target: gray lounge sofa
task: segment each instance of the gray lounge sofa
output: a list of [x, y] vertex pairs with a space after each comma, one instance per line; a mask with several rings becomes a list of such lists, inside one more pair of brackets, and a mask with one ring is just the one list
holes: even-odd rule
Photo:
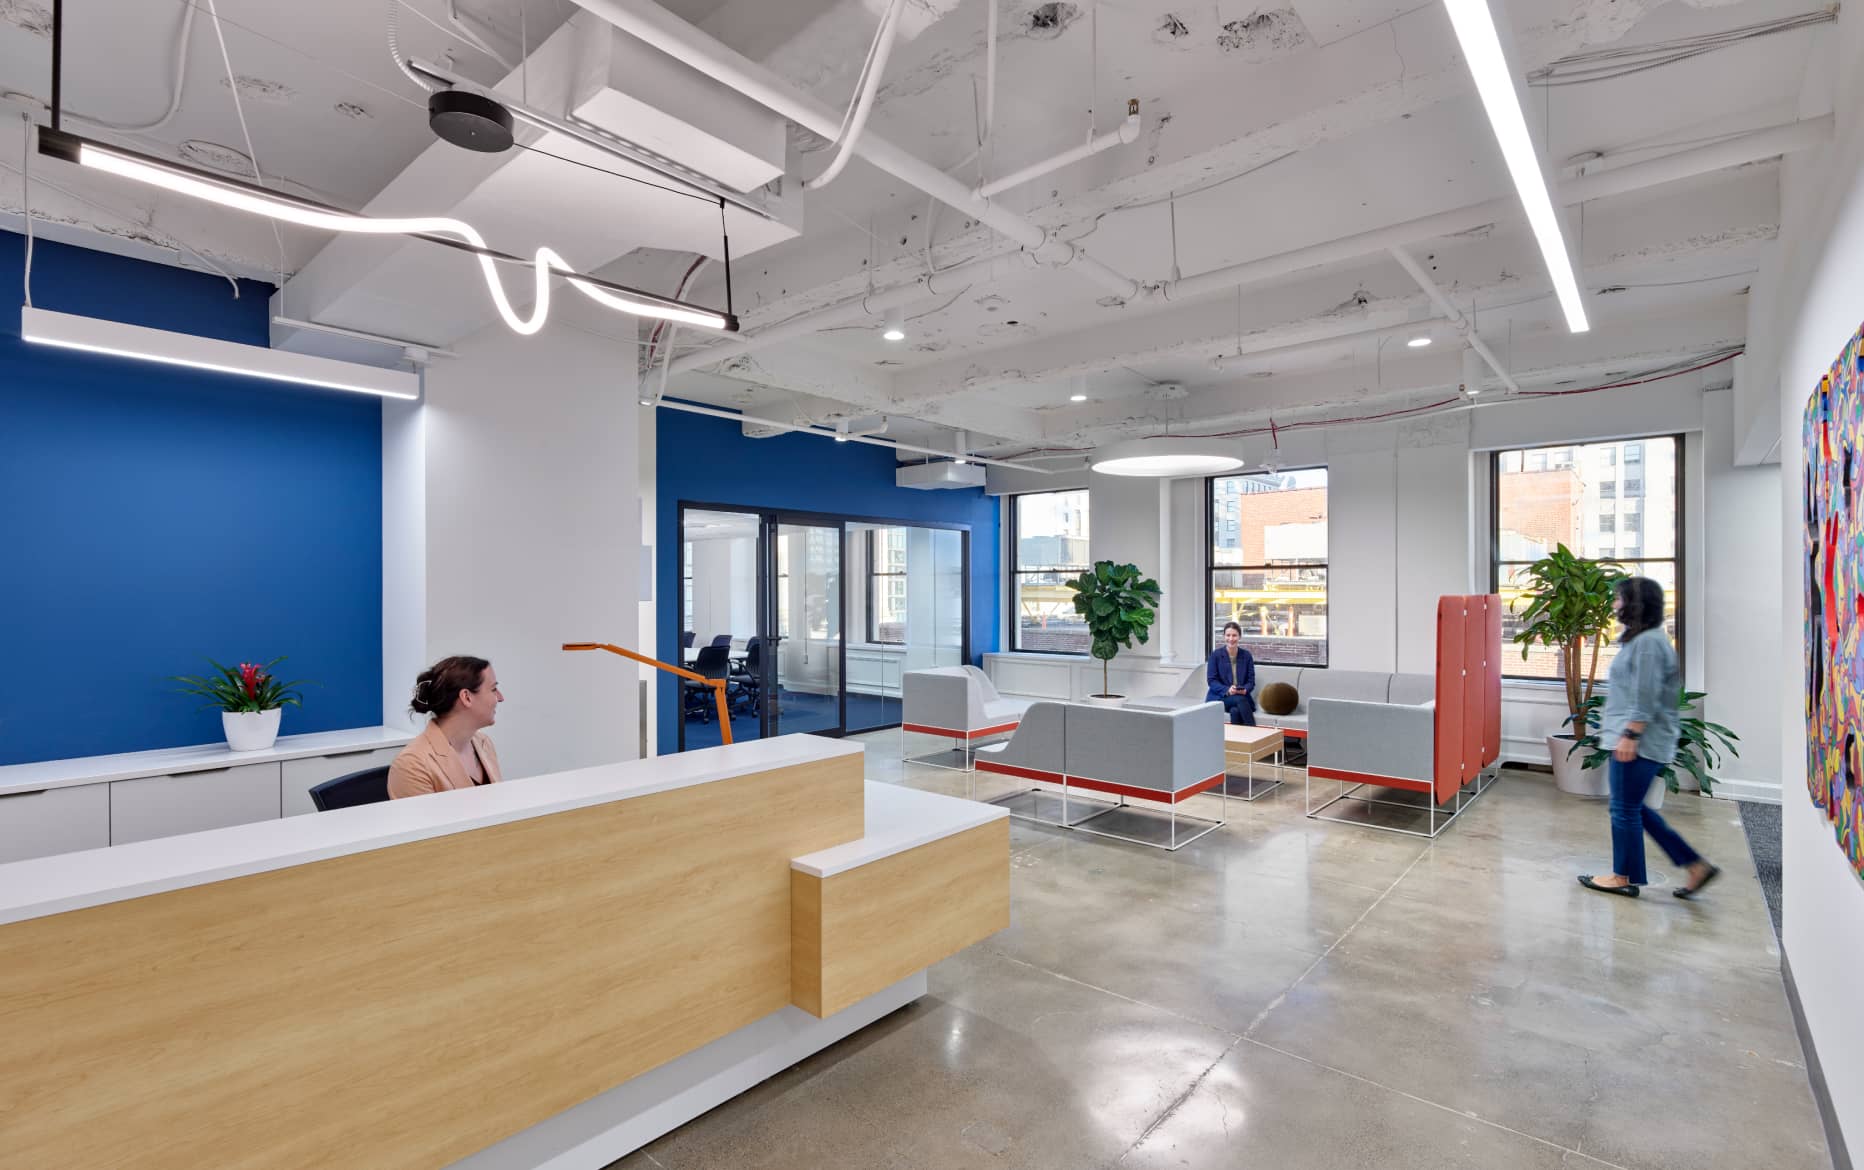
[[[1138, 798], [1170, 805], [1171, 831], [1165, 848], [1176, 849], [1222, 823], [1192, 817], [1208, 827], [1184, 838], [1177, 834], [1177, 805], [1195, 795], [1222, 786], [1226, 774], [1222, 730], [1225, 715], [1218, 704], [1196, 703], [1165, 710], [1041, 701], [1030, 704], [1009, 741], [977, 750], [975, 770], [1063, 786], [1064, 798], [1073, 790], [1076, 797]], [[1155, 846], [1159, 842], [1096, 828], [1082, 829]], [[1064, 810], [1063, 827], [1080, 828], [1092, 817], [1072, 821]], [[1098, 817], [1119, 809], [1117, 805], [1093, 814]]]
[[[1412, 704], [1430, 702], [1434, 696], [1435, 678], [1428, 674], [1397, 674], [1317, 668], [1257, 665], [1257, 695], [1272, 682], [1285, 682], [1295, 687], [1300, 701], [1290, 714], [1276, 717], [1258, 709], [1256, 718], [1259, 725], [1281, 728], [1290, 739], [1306, 739], [1311, 721], [1310, 703], [1317, 699], [1334, 699], [1376, 703]], [[1127, 707], [1151, 710], [1169, 710], [1206, 702], [1206, 668], [1201, 665], [1190, 672], [1178, 690], [1171, 695], [1128, 699]]]

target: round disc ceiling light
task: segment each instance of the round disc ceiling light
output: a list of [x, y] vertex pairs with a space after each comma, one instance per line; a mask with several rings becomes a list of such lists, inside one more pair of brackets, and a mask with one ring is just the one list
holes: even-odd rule
[[1091, 470], [1103, 474], [1132, 477], [1171, 478], [1214, 475], [1235, 470], [1243, 466], [1245, 460], [1232, 453], [1230, 445], [1221, 441], [1156, 437], [1112, 444], [1097, 452], [1090, 461]]
[[512, 114], [505, 106], [487, 97], [459, 90], [445, 89], [431, 93], [428, 104], [430, 127], [439, 138], [462, 148], [483, 153], [499, 153], [510, 149], [514, 143]]

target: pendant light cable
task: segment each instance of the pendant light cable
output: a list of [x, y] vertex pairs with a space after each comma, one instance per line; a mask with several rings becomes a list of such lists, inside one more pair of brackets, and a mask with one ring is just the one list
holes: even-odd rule
[[27, 307], [32, 307], [31, 282], [34, 252], [34, 233], [31, 200], [31, 184], [30, 161], [33, 150], [34, 133], [30, 115], [22, 111], [24, 149], [22, 161], [22, 209], [25, 231], [25, 245], [23, 279], [24, 302]]
[[[238, 78], [233, 69], [217, 7], [217, 0], [207, 0], [208, 8], [225, 70], [229, 88], [256, 184], [263, 187], [265, 182], [243, 107]], [[276, 219], [269, 219], [278, 254], [279, 266], [279, 310], [282, 315], [285, 308], [284, 296], [286, 265], [286, 256], [281, 233]]]

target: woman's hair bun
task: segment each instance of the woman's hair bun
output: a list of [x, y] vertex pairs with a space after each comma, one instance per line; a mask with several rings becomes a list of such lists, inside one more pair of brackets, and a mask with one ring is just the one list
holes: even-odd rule
[[410, 710], [417, 714], [444, 716], [456, 705], [460, 690], [476, 690], [482, 682], [484, 672], [490, 664], [486, 659], [469, 656], [454, 656], [442, 660], [418, 675], [413, 689]]

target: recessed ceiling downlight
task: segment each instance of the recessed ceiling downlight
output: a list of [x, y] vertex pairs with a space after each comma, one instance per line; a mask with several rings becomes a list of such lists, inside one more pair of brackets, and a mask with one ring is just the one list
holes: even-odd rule
[[1243, 466], [1243, 460], [1230, 452], [1229, 445], [1219, 441], [1158, 437], [1111, 444], [1094, 455], [1090, 462], [1090, 470], [1103, 474], [1131, 477], [1172, 478], [1213, 475], [1236, 470]]

